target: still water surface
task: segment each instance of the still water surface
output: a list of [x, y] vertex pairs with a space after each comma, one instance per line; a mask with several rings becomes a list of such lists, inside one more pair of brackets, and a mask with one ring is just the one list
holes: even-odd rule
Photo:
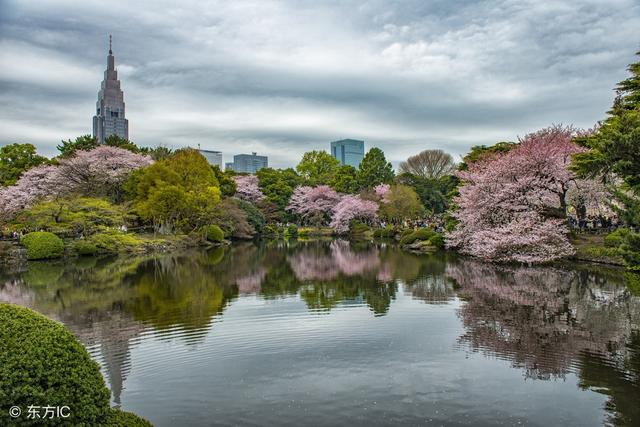
[[25, 271], [0, 274], [0, 300], [23, 304], [66, 324], [83, 342], [100, 365], [112, 392], [112, 403], [150, 419], [156, 426], [259, 425], [522, 425], [543, 426], [640, 425], [640, 298], [625, 289], [622, 271], [573, 265], [550, 267], [500, 267], [443, 255], [411, 255], [390, 246], [337, 241], [320, 243], [280, 242], [235, 245], [228, 248], [160, 256], [79, 259], [74, 262], [31, 262]]

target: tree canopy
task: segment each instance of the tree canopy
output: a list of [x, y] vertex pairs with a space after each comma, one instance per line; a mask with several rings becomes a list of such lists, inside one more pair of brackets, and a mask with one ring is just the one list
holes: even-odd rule
[[361, 189], [370, 189], [381, 183], [391, 183], [393, 180], [395, 175], [391, 163], [387, 162], [384, 153], [381, 149], [374, 147], [369, 150], [360, 164], [357, 174], [357, 180], [358, 184]]
[[437, 179], [452, 174], [455, 170], [455, 163], [451, 155], [439, 149], [433, 150], [425, 150], [413, 156], [411, 156], [405, 161], [401, 163], [399, 167], [400, 173], [410, 173], [419, 177], [429, 179]]
[[307, 185], [327, 185], [332, 181], [340, 166], [340, 162], [326, 151], [321, 151], [313, 150], [304, 154], [300, 163], [296, 166], [296, 170]]
[[31, 144], [20, 144], [16, 143], [6, 145], [0, 148], [0, 186], [7, 186], [14, 185], [24, 172], [34, 167], [48, 162], [47, 158], [36, 153], [36, 148]]

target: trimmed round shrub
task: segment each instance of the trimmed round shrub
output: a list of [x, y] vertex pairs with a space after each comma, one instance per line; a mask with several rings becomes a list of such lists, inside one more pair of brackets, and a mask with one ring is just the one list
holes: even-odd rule
[[[68, 406], [70, 410], [70, 417], [59, 420], [67, 424], [77, 426], [112, 425], [133, 426], [149, 424], [135, 416], [137, 425], [131, 419], [131, 415], [114, 415], [115, 410], [109, 407], [110, 393], [104, 382], [97, 363], [93, 361], [86, 350], [71, 332], [63, 325], [29, 309], [11, 304], [1, 303], [0, 308], [0, 425], [10, 425], [17, 422], [27, 423], [26, 415], [28, 406]], [[9, 409], [12, 405], [22, 409], [22, 418], [16, 419], [9, 418]], [[111, 420], [118, 423], [111, 425]], [[123, 425], [120, 421], [129, 423]]]
[[61, 257], [64, 253], [64, 242], [59, 237], [52, 233], [48, 232], [33, 232], [25, 235], [21, 240], [22, 245], [26, 246], [27, 252], [27, 258], [31, 260], [55, 258]]
[[436, 232], [426, 228], [424, 229], [420, 229], [406, 234], [403, 232], [401, 240], [400, 239], [400, 244], [405, 245], [411, 244], [418, 240], [422, 241], [426, 241], [430, 240], [433, 236], [438, 234]]
[[217, 225], [208, 225], [203, 227], [203, 230], [202, 230], [207, 241], [218, 243], [224, 242], [224, 231]]

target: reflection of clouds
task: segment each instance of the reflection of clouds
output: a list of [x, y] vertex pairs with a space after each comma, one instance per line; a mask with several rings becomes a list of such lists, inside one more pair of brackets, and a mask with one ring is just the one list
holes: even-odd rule
[[375, 273], [381, 278], [391, 280], [391, 274], [389, 266], [381, 267], [378, 248], [370, 247], [365, 251], [353, 251], [349, 242], [344, 240], [336, 240], [330, 243], [328, 252], [318, 247], [304, 248], [294, 255], [287, 257], [290, 265], [297, 279], [302, 281], [309, 280], [333, 280], [341, 274], [347, 276], [356, 276], [368, 273]]
[[624, 356], [627, 350], [626, 345], [632, 330], [639, 326], [632, 320], [640, 308], [640, 299], [631, 295], [623, 288], [610, 283], [596, 283], [590, 280], [589, 274], [549, 267], [500, 267], [469, 260], [448, 266], [446, 274], [461, 286], [460, 295], [468, 299], [459, 312], [466, 330], [459, 341], [474, 350], [488, 353], [512, 361], [515, 366], [525, 368], [527, 376], [537, 378], [562, 377], [575, 365], [584, 351], [596, 352], [615, 359]]
[[244, 294], [259, 293], [261, 290], [261, 285], [266, 275], [267, 271], [264, 267], [259, 267], [259, 269], [251, 274], [240, 277], [241, 278], [236, 279], [236, 283], [238, 287], [239, 293]]

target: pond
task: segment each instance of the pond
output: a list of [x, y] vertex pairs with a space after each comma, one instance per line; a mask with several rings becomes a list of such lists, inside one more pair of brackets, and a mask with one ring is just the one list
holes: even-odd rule
[[71, 262], [30, 262], [26, 270], [0, 274], [0, 300], [25, 305], [65, 324], [78, 336], [98, 363], [112, 392], [112, 403], [151, 420], [157, 426], [252, 425], [475, 425], [640, 425], [640, 298], [626, 290], [622, 271], [575, 264], [542, 267], [496, 266], [445, 254], [413, 255], [386, 244], [356, 244], [338, 240], [327, 242], [280, 242], [239, 244], [209, 251], [189, 251], [173, 255], [105, 258], [81, 258]]

